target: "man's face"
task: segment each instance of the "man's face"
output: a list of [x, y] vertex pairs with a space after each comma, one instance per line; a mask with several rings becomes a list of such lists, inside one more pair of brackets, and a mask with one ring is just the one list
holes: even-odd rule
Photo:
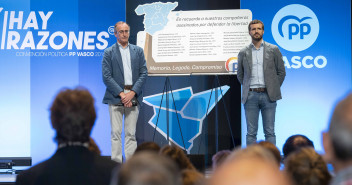
[[262, 24], [258, 23], [259, 24], [252, 24], [250, 27], [249, 33], [252, 39], [252, 40], [259, 41], [262, 39], [264, 32]]
[[117, 25], [116, 29], [117, 33], [116, 31], [115, 36], [116, 37], [118, 42], [122, 45], [126, 45], [128, 43], [129, 35], [129, 26], [126, 24], [121, 24]]

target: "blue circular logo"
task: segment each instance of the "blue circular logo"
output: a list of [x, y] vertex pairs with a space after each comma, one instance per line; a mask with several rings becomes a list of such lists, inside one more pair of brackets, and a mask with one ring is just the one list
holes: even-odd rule
[[272, 34], [274, 39], [277, 43], [279, 45], [286, 50], [295, 52], [302, 51], [310, 47], [316, 40], [319, 34], [319, 22], [314, 12], [309, 8], [305, 6], [298, 4], [293, 4], [286, 6], [279, 10], [274, 17], [272, 23]]

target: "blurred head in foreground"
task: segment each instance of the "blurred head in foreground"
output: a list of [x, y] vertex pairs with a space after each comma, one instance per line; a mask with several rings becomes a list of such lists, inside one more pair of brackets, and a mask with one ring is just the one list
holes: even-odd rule
[[221, 151], [220, 151], [213, 155], [212, 160], [212, 169], [214, 170], [223, 164], [223, 163], [231, 153], [231, 151], [229, 150], [223, 150]]
[[160, 154], [168, 157], [172, 159], [178, 166], [180, 170], [188, 169], [195, 170], [195, 168], [183, 150], [177, 146], [173, 145], [174, 146], [167, 145], [163, 147], [162, 147], [160, 151]]
[[276, 161], [272, 154], [264, 148], [255, 144], [244, 149], [236, 149], [229, 157], [221, 167], [217, 169], [213, 175], [210, 180], [210, 185], [288, 185], [288, 182], [284, 175], [280, 172], [277, 166]]
[[288, 176], [292, 180], [294, 185], [328, 185], [331, 178], [331, 176], [328, 170], [325, 162], [321, 156], [317, 153], [316, 153], [314, 149], [310, 147], [305, 147], [289, 155], [289, 156], [285, 161], [285, 171]]
[[273, 143], [266, 141], [261, 141], [257, 144], [265, 148], [272, 153], [276, 161], [278, 166], [280, 167], [281, 163], [281, 155], [279, 150]]
[[334, 167], [336, 174], [331, 183], [332, 185], [339, 184], [347, 184], [352, 182], [352, 119], [352, 92], [347, 97], [340, 101], [335, 108], [333, 114], [331, 118], [328, 132], [323, 133], [323, 144], [325, 151], [325, 160], [331, 163]]
[[157, 143], [153, 142], [144, 142], [140, 144], [139, 144], [136, 149], [134, 154], [138, 153], [142, 151], [149, 151], [158, 153], [160, 151], [160, 147]]
[[182, 170], [181, 174], [182, 180], [182, 185], [204, 185], [206, 180], [204, 175], [196, 170], [184, 169], [186, 170]]
[[181, 179], [180, 172], [178, 168], [174, 162], [170, 159], [166, 157], [153, 152], [149, 152], [140, 152], [132, 156], [121, 168], [118, 173], [117, 181], [118, 181], [117, 185], [181, 185]]

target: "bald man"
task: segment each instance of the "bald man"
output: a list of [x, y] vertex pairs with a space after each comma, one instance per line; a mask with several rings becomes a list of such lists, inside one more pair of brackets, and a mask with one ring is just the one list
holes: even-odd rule
[[352, 94], [350, 93], [347, 97], [338, 103], [334, 110], [333, 114], [331, 118], [328, 132], [323, 133], [323, 143], [325, 151], [325, 159], [333, 165], [336, 175], [330, 184], [333, 185], [343, 185], [352, 184]]
[[278, 168], [275, 160], [272, 154], [266, 149], [261, 146], [254, 145], [244, 149], [237, 149], [225, 162], [223, 166], [216, 170], [214, 174], [210, 180], [210, 185], [287, 185], [289, 184], [285, 176], [280, 172]]

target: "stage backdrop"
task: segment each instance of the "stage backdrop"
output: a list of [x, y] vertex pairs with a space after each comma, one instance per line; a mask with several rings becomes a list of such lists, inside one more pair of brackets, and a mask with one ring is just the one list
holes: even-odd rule
[[172, 74], [200, 74], [204, 75], [208, 74], [212, 75], [221, 74], [235, 74], [237, 67], [237, 56], [240, 50], [250, 43], [250, 37], [247, 33], [247, 28], [248, 24], [252, 19], [251, 11], [238, 9], [226, 10], [174, 11], [178, 6], [178, 2], [170, 3], [155, 2], [138, 5], [135, 11], [137, 15], [144, 16], [144, 30], [137, 33], [137, 43], [140, 47], [144, 48], [148, 71], [149, 75]]
[[62, 87], [69, 87], [84, 86], [92, 93], [96, 101], [97, 119], [91, 135], [97, 142], [104, 155], [110, 155], [110, 124], [107, 106], [101, 103], [106, 88], [102, 82], [101, 62], [104, 49], [116, 42], [112, 27], [117, 21], [125, 20], [125, 0], [109, 0], [105, 1], [91, 0], [87, 1], [79, 0], [48, 1], [40, 0], [0, 0], [0, 157], [32, 157], [33, 165], [51, 156], [57, 148], [54, 139], [54, 131], [51, 127], [49, 117], [49, 109], [54, 97]]
[[[271, 43], [278, 45], [282, 53], [285, 64], [287, 75], [282, 87], [283, 100], [278, 101], [276, 116], [276, 125], [277, 145], [281, 150], [285, 141], [290, 135], [297, 134], [303, 134], [312, 139], [317, 150], [322, 152], [321, 137], [321, 132], [326, 129], [335, 102], [351, 88], [351, 1], [341, 0], [334, 1], [324, 0], [319, 1], [287, 0], [278, 1], [274, 0], [241, 0], [241, 9], [250, 9], [253, 14], [253, 19], [259, 19], [263, 21], [265, 25], [264, 40]], [[242, 114], [242, 143], [245, 144], [246, 127], [244, 114]], [[262, 129], [258, 132], [262, 133]], [[260, 138], [264, 138], [262, 134]]]
[[[96, 141], [102, 151], [102, 155], [110, 156], [110, 122], [107, 106], [101, 103], [105, 90], [101, 73], [101, 62], [104, 49], [116, 42], [113, 32], [113, 25], [118, 21], [124, 21], [126, 15], [133, 15], [141, 26], [143, 17], [136, 14], [135, 10], [138, 5], [129, 6], [132, 10], [126, 11], [126, 0], [109, 0], [104, 2], [95, 0], [84, 1], [80, 0], [47, 1], [39, 0], [0, 0], [0, 157], [32, 157], [33, 165], [50, 157], [55, 151], [57, 146], [54, 140], [55, 134], [50, 124], [49, 113], [49, 108], [56, 94], [64, 87], [84, 86], [92, 93], [96, 101], [97, 120], [92, 132], [92, 136]], [[230, 76], [220, 77], [220, 83], [228, 85], [223, 87], [224, 98], [218, 91], [218, 98], [226, 100], [228, 109], [237, 110], [230, 121], [235, 122], [233, 128], [236, 143], [240, 144], [240, 127], [239, 83], [231, 79], [235, 76]], [[188, 87], [187, 91], [192, 93], [186, 98], [193, 99], [199, 98], [203, 99], [212, 87], [213, 77], [194, 76], [192, 77], [179, 77], [175, 82], [172, 78], [173, 89], [181, 89]], [[214, 1], [182, 0], [176, 9], [182, 10], [233, 9], [239, 9], [239, 1], [230, 1], [224, 0]], [[153, 107], [145, 105], [141, 110], [137, 132], [137, 138], [139, 142], [152, 140], [153, 127], [147, 123], [153, 116]], [[209, 149], [209, 159], [215, 151], [214, 132], [209, 133], [208, 129], [213, 131], [214, 125], [210, 124], [203, 130], [207, 135], [199, 138], [195, 143], [202, 147], [194, 148], [193, 154]], [[218, 114], [220, 118], [219, 133], [226, 133], [220, 135], [219, 149], [225, 149], [233, 147], [228, 126], [225, 121], [225, 112], [220, 109]], [[147, 78], [145, 96], [159, 94], [165, 78]], [[132, 28], [130, 41], [135, 45], [137, 32], [145, 30], [141, 27], [141, 29]], [[207, 123], [203, 116], [205, 112], [203, 108], [201, 114], [188, 115], [188, 119], [197, 116], [197, 121]], [[160, 145], [166, 144], [162, 134], [157, 133], [156, 138]], [[210, 114], [207, 119], [216, 117], [213, 110], [214, 98], [209, 109]], [[193, 143], [189, 142], [186, 147], [189, 151]], [[187, 108], [195, 108], [193, 104], [188, 104]], [[134, 20], [127, 20], [132, 26]], [[149, 2], [145, 1], [135, 3], [142, 4]], [[201, 140], [205, 140], [202, 145], [198, 144]], [[155, 104], [149, 99], [150, 106]], [[219, 106], [224, 107], [220, 101]], [[226, 63], [222, 63], [223, 68]]]
[[[241, 133], [240, 105], [240, 86], [233, 71], [237, 55], [239, 49], [235, 47], [250, 42], [248, 34], [243, 33], [246, 29], [245, 25], [252, 15], [249, 10], [240, 10], [239, 1], [217, 0], [183, 0], [173, 1], [163, 0], [159, 1], [151, 0], [126, 1], [126, 20], [131, 26], [130, 42], [138, 44], [144, 48], [146, 55], [149, 74], [160, 75], [169, 74], [171, 87], [174, 97], [170, 95], [168, 100], [162, 96], [166, 80], [165, 76], [149, 76], [146, 81], [144, 94], [145, 98], [141, 111], [137, 127], [137, 138], [139, 142], [153, 140], [162, 146], [168, 144], [167, 137], [167, 119], [169, 119], [169, 139], [175, 144], [185, 149], [189, 154], [205, 154], [205, 164], [210, 166], [212, 155], [218, 150], [229, 149], [239, 145]], [[140, 38], [146, 35], [145, 32], [153, 34], [152, 43], [146, 47], [144, 42], [140, 42]], [[219, 76], [219, 84], [213, 83], [217, 81], [213, 73], [220, 73], [233, 74]], [[173, 76], [172, 73], [187, 74], [187, 76]], [[152, 62], [148, 63], [149, 58], [157, 61]], [[223, 71], [215, 70], [217, 65]], [[165, 107], [169, 102], [169, 112]], [[218, 89], [213, 88], [221, 86], [222, 92]], [[242, 25], [232, 29], [235, 24]], [[175, 98], [175, 105], [174, 105], [171, 98]], [[194, 75], [194, 73], [201, 73], [204, 75]], [[175, 29], [177, 25], [187, 27], [179, 27]], [[214, 101], [217, 96], [218, 103]], [[231, 130], [234, 137], [232, 141]], [[218, 57], [212, 57], [215, 53]], [[218, 125], [216, 125], [216, 119], [218, 119]], [[198, 67], [202, 70], [193, 69]], [[226, 43], [226, 47], [221, 45]], [[173, 55], [172, 57], [163, 55]], [[232, 41], [236, 40], [236, 44]], [[156, 132], [154, 137], [155, 128]]]
[[[97, 119], [92, 135], [105, 155], [110, 155], [110, 124], [107, 106], [101, 103], [105, 89], [101, 75], [101, 60], [104, 49], [116, 42], [116, 38], [112, 35], [111, 28], [116, 21], [124, 20], [127, 12], [127, 22], [134, 26], [131, 32], [131, 43], [136, 43], [137, 32], [144, 30], [143, 22], [144, 17], [136, 14], [135, 10], [140, 4], [155, 3], [151, 0], [128, 1], [129, 5], [122, 0], [101, 2], [96, 0], [84, 1], [72, 0], [55, 1], [31, 0], [0, 0], [0, 157], [32, 157], [35, 164], [51, 156], [56, 149], [53, 130], [51, 129], [48, 110], [54, 97], [62, 87], [73, 87], [80, 85], [87, 87], [96, 99]], [[278, 147], [281, 149], [286, 138], [293, 134], [304, 134], [313, 140], [318, 150], [322, 150], [320, 138], [321, 131], [325, 129], [334, 103], [340, 97], [351, 87], [351, 38], [350, 1], [337, 0], [333, 3], [327, 0], [318, 3], [302, 1], [278, 1], [271, 0], [261, 1], [257, 0], [251, 1], [243, 0], [241, 8], [251, 10], [253, 19], [263, 19], [265, 26], [264, 40], [278, 45], [283, 53], [287, 76], [282, 88], [284, 98], [278, 102], [276, 131]], [[147, 79], [145, 93], [150, 99], [144, 101], [150, 104], [142, 107], [137, 135], [139, 141], [150, 140], [153, 132], [152, 119], [156, 105], [151, 98], [161, 94], [165, 81], [163, 77], [152, 77]], [[235, 76], [220, 77], [220, 83], [227, 91], [222, 98], [226, 103], [227, 109], [231, 111], [230, 120], [235, 139], [241, 135], [236, 132], [241, 129], [237, 121], [240, 117], [240, 87]], [[186, 94], [188, 100], [213, 88], [213, 77], [193, 76], [191, 77], [176, 77], [172, 79], [172, 88]], [[181, 0], [174, 11], [190, 10], [239, 9], [239, 1], [217, 0]], [[204, 119], [205, 127], [203, 133], [207, 133], [202, 144], [189, 153], [215, 154], [214, 131], [213, 120]], [[224, 111], [219, 112], [221, 120], [219, 149], [226, 149], [233, 147]], [[166, 144], [163, 132], [155, 134], [161, 144]], [[245, 124], [243, 124], [242, 132], [243, 142], [245, 137]], [[208, 117], [216, 117], [213, 110]], [[193, 143], [201, 143], [201, 138]], [[189, 143], [187, 149], [193, 144]], [[184, 104], [184, 108], [190, 108]]]

